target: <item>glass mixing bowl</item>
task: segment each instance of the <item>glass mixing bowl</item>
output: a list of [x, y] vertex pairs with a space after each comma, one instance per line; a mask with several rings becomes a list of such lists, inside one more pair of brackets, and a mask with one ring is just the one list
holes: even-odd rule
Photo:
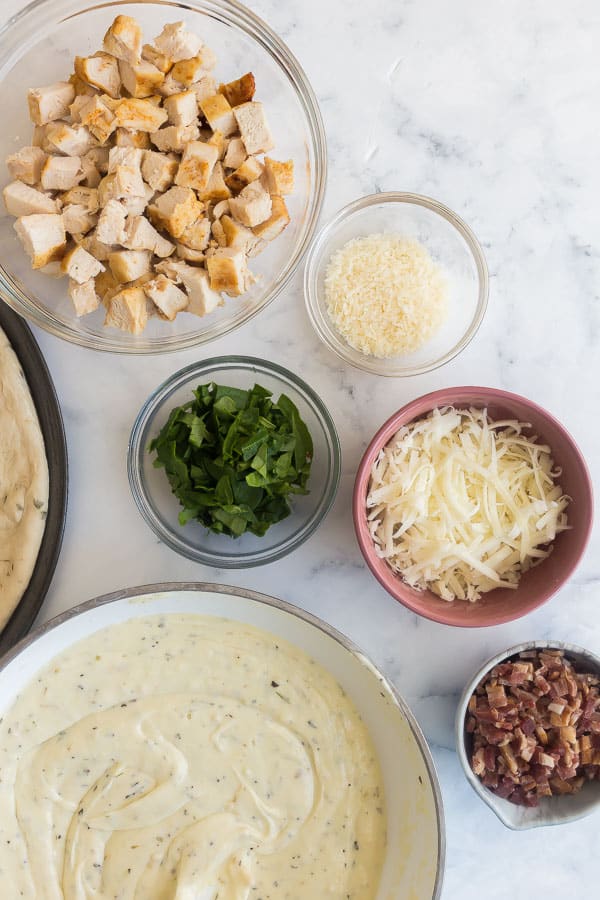
[[[294, 158], [296, 187], [289, 199], [290, 225], [262, 254], [251, 261], [251, 268], [261, 279], [241, 298], [227, 298], [224, 306], [205, 318], [182, 313], [171, 323], [152, 318], [143, 334], [136, 336], [103, 326], [103, 309], [77, 319], [67, 292], [67, 279], [55, 279], [33, 271], [13, 229], [14, 218], [5, 214], [0, 218], [0, 294], [13, 309], [50, 333], [80, 345], [100, 350], [139, 353], [171, 351], [205, 343], [227, 333], [249, 320], [281, 292], [296, 268], [313, 234], [321, 208], [326, 178], [326, 148], [324, 130], [315, 95], [298, 61], [264, 22], [235, 0], [201, 0], [85, 3], [80, 0], [36, 0], [9, 21], [0, 32], [0, 91], [2, 96], [4, 125], [0, 137], [0, 160], [30, 142], [32, 129], [27, 107], [27, 88], [69, 78], [75, 55], [88, 55], [101, 48], [103, 35], [117, 14], [132, 15], [142, 24], [146, 40], [151, 40], [166, 23], [182, 20], [217, 53], [216, 78], [226, 82], [252, 70], [257, 81], [257, 98], [263, 101], [276, 144], [273, 154], [278, 159]], [[2, 188], [9, 179], [2, 165]]]
[[[143, 517], [158, 537], [174, 550], [187, 558], [218, 568], [247, 568], [275, 561], [288, 554], [302, 543], [318, 528], [334, 502], [340, 478], [341, 454], [339, 441], [334, 422], [318, 395], [301, 379], [281, 366], [252, 357], [233, 356], [209, 359], [186, 367], [169, 378], [150, 396], [140, 411], [133, 426], [128, 449], [128, 476], [134, 499]], [[155, 456], [148, 451], [149, 444], [165, 424], [173, 408], [193, 399], [193, 391], [197, 386], [209, 382], [247, 389], [257, 383], [272, 392], [276, 401], [283, 392], [294, 402], [312, 437], [314, 452], [308, 484], [308, 495], [291, 497], [292, 514], [271, 526], [263, 537], [247, 533], [238, 538], [214, 534], [194, 520], [183, 526], [177, 521], [181, 506], [173, 495], [164, 469], [153, 467]]]

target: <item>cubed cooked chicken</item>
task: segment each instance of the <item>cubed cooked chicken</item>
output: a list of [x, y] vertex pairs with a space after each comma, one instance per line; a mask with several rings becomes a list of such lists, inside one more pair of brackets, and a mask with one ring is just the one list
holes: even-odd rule
[[175, 183], [180, 186], [193, 188], [199, 191], [204, 190], [208, 185], [213, 168], [218, 158], [217, 148], [205, 142], [199, 141], [191, 141], [186, 145], [175, 179]]
[[264, 188], [261, 182], [257, 180], [244, 188], [237, 197], [231, 198], [229, 202], [231, 213], [239, 222], [249, 227], [255, 227], [270, 218], [272, 207], [272, 199], [270, 195]]
[[76, 314], [79, 317], [90, 314], [98, 309], [100, 305], [100, 299], [96, 291], [95, 281], [93, 278], [83, 283], [79, 283], [75, 280], [70, 280], [68, 290], [74, 306]]
[[12, 178], [33, 186], [40, 181], [42, 168], [46, 160], [46, 154], [41, 148], [33, 146], [26, 146], [9, 156], [6, 161], [7, 167]]
[[163, 274], [160, 274], [155, 278], [147, 282], [143, 286], [146, 295], [155, 305], [163, 316], [171, 321], [175, 318], [177, 314], [185, 309], [189, 304], [189, 299], [186, 293], [180, 289], [177, 285]]
[[223, 304], [222, 295], [239, 296], [255, 281], [246, 262], [259, 253], [289, 224], [289, 214], [283, 197], [293, 190], [293, 161], [280, 162], [262, 155], [274, 146], [262, 104], [255, 99], [256, 85], [252, 72], [222, 84], [211, 74], [217, 62], [214, 52], [181, 21], [165, 25], [158, 36], [144, 44], [140, 24], [130, 16], [118, 15], [105, 33], [100, 49], [75, 58], [68, 80], [28, 91], [29, 112], [34, 128], [30, 144], [8, 156], [7, 165], [12, 180], [3, 191], [6, 210], [16, 217], [15, 229], [34, 267], [49, 275], [68, 275], [68, 289], [77, 317], [93, 313], [102, 305], [106, 309], [105, 325], [140, 334], [151, 317], [154, 328], [184, 312], [204, 317]]
[[61, 271], [71, 279], [80, 284], [84, 284], [104, 270], [105, 266], [94, 257], [80, 245], [72, 245], [63, 256], [61, 262]]
[[111, 54], [104, 52], [98, 52], [89, 57], [75, 57], [74, 68], [76, 76], [83, 82], [97, 89], [113, 98], [118, 98], [120, 94], [121, 80], [119, 71], [118, 60]]
[[58, 82], [45, 87], [31, 88], [28, 92], [28, 101], [30, 118], [36, 125], [44, 125], [50, 122], [64, 117], [69, 114], [69, 107], [75, 96], [74, 86], [68, 82]]
[[45, 193], [19, 181], [14, 181], [5, 187], [3, 191], [4, 204], [8, 212], [15, 217], [28, 216], [34, 214], [47, 214], [59, 212], [59, 205], [50, 193]]
[[118, 60], [122, 60], [133, 65], [139, 62], [141, 57], [142, 37], [142, 30], [138, 22], [131, 17], [124, 15], [118, 15], [104, 36], [103, 49]]
[[61, 214], [33, 214], [19, 217], [14, 224], [14, 228], [31, 260], [33, 269], [41, 268], [51, 262], [62, 258], [66, 245], [66, 234]]
[[239, 129], [242, 140], [247, 151], [251, 155], [268, 151], [274, 147], [274, 142], [267, 123], [262, 103], [255, 101], [250, 101], [234, 108], [233, 112]]

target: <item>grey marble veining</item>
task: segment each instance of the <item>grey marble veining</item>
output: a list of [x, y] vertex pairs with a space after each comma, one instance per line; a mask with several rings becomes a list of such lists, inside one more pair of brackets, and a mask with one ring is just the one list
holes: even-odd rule
[[[598, 126], [600, 7], [590, 0], [567, 6], [555, 0], [474, 4], [465, 0], [368, 0], [253, 0], [251, 7], [280, 33], [305, 67], [320, 100], [329, 142], [330, 174], [323, 219], [354, 198], [376, 190], [407, 190], [431, 195], [450, 206], [472, 226], [485, 248], [492, 278], [489, 311], [477, 338], [457, 360], [436, 372], [413, 379], [385, 380], [346, 368], [319, 343], [304, 312], [300, 271], [282, 297], [244, 328], [202, 350], [154, 358], [109, 357], [70, 346], [44, 334], [38, 336], [56, 382], [64, 410], [71, 461], [70, 509], [62, 556], [42, 614], [43, 619], [92, 596], [129, 585], [164, 580], [211, 580], [251, 587], [284, 598], [322, 616], [356, 640], [393, 679], [412, 706], [434, 748], [443, 790], [449, 832], [444, 900], [524, 900], [536, 895], [592, 897], [597, 883], [600, 832], [598, 816], [553, 830], [514, 834], [504, 828], [466, 785], [453, 751], [452, 720], [460, 689], [487, 656], [525, 639], [555, 637], [600, 651], [600, 546], [598, 530], [574, 579], [549, 604], [520, 621], [492, 629], [472, 631], [451, 629], [417, 618], [386, 595], [363, 565], [353, 534], [350, 503], [354, 472], [367, 442], [381, 422], [404, 402], [430, 390], [460, 383], [495, 385], [523, 393], [550, 409], [574, 434], [600, 484], [600, 337], [599, 150]], [[142, 522], [130, 498], [125, 469], [127, 438], [134, 416], [148, 393], [173, 371], [199, 356], [233, 352], [266, 356], [301, 373], [321, 394], [337, 422], [343, 446], [343, 475], [336, 505], [319, 532], [289, 558], [264, 568], [230, 573], [186, 562], [158, 543]], [[18, 8], [21, 0], [5, 0], [1, 16]]]

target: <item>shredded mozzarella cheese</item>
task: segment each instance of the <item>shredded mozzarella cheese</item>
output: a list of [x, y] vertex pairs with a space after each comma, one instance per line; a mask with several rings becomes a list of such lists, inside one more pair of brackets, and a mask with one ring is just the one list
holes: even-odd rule
[[333, 254], [325, 273], [325, 300], [332, 323], [349, 345], [367, 355], [383, 358], [414, 352], [433, 336], [447, 316], [447, 284], [443, 273], [420, 242], [391, 234], [373, 234], [351, 240]]
[[550, 448], [523, 433], [531, 426], [516, 420], [490, 421], [486, 409], [435, 409], [429, 416], [400, 429], [390, 443], [380, 451], [372, 467], [367, 507], [370, 531], [377, 553], [414, 588], [431, 590], [445, 600], [464, 599], [475, 602], [484, 593], [498, 587], [516, 589], [522, 573], [549, 556], [555, 536], [568, 527], [566, 511], [569, 499], [556, 482], [562, 472], [555, 467]]

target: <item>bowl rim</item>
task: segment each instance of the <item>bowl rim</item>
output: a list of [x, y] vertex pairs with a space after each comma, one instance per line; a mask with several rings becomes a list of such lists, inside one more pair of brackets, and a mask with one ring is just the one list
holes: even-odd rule
[[50, 25], [96, 9], [127, 4], [143, 6], [147, 4], [220, 16], [223, 22], [242, 31], [262, 48], [277, 64], [289, 81], [305, 116], [310, 139], [311, 181], [305, 225], [286, 264], [269, 292], [255, 308], [246, 309], [233, 324], [226, 318], [212, 326], [208, 333], [194, 332], [184, 335], [164, 335], [152, 342], [127, 343], [114, 337], [110, 329], [105, 329], [106, 333], [92, 334], [79, 330], [76, 323], [65, 323], [58, 320], [50, 308], [42, 308], [31, 300], [19, 281], [0, 264], [0, 298], [17, 313], [46, 332], [76, 345], [104, 352], [138, 355], [165, 354], [204, 345], [236, 330], [252, 319], [275, 300], [289, 283], [303, 259], [316, 231], [323, 204], [327, 180], [328, 159], [325, 127], [316, 95], [301, 64], [285, 43], [263, 19], [237, 0], [182, 0], [176, 3], [171, 0], [93, 0], [84, 8], [74, 0], [34, 0], [7, 20], [0, 30], [0, 78], [4, 77], [5, 69], [14, 65], [16, 53], [20, 50], [19, 37], [30, 17], [35, 16], [36, 35], [44, 23]]
[[173, 592], [190, 592], [227, 594], [282, 611], [314, 627], [335, 641], [362, 664], [366, 669], [370, 669], [381, 682], [406, 720], [424, 761], [433, 795], [437, 827], [436, 871], [431, 900], [440, 900], [445, 872], [446, 846], [446, 830], [443, 798], [437, 771], [431, 750], [422, 730], [408, 704], [394, 684], [355, 642], [325, 620], [302, 608], [273, 596], [243, 587], [211, 582], [165, 582], [147, 584], [114, 591], [77, 604], [35, 628], [0, 658], [0, 677], [9, 664], [33, 643], [65, 622], [81, 614], [121, 600], [136, 600], [145, 596]]
[[600, 675], [600, 657], [593, 652], [578, 645], [562, 641], [549, 639], [522, 642], [489, 658], [479, 669], [466, 685], [459, 700], [456, 712], [454, 725], [456, 752], [462, 767], [467, 782], [484, 803], [489, 807], [506, 827], [514, 831], [521, 831], [564, 824], [584, 818], [600, 808], [600, 796], [590, 807], [577, 812], [565, 815], [559, 819], [546, 820], [541, 818], [518, 822], [507, 817], [502, 808], [497, 802], [498, 798], [487, 788], [473, 772], [469, 763], [465, 737], [465, 726], [468, 703], [477, 686], [495, 666], [523, 651], [534, 649], [557, 649], [564, 650], [566, 656], [575, 655], [584, 659]]
[[[237, 355], [228, 355], [205, 359], [181, 368], [164, 380], [146, 399], [136, 416], [129, 437], [127, 451], [127, 472], [130, 489], [136, 505], [144, 520], [158, 538], [178, 554], [188, 559], [216, 568], [237, 569], [251, 568], [277, 561], [297, 549], [320, 527], [335, 502], [341, 476], [342, 453], [340, 440], [333, 418], [317, 392], [299, 376], [279, 364], [256, 357]], [[295, 537], [279, 545], [270, 552], [261, 551], [224, 557], [192, 548], [167, 526], [149, 501], [149, 495], [145, 488], [139, 463], [146, 451], [142, 439], [145, 429], [150, 426], [158, 408], [175, 390], [193, 376], [200, 378], [206, 373], [211, 376], [224, 368], [228, 370], [236, 367], [258, 372], [262, 371], [276, 378], [290, 381], [312, 408], [327, 436], [331, 452], [331, 459], [325, 488], [315, 510]]]
[[[353, 490], [352, 507], [355, 535], [366, 564], [382, 587], [396, 600], [413, 612], [439, 624], [465, 628], [491, 627], [514, 621], [528, 614], [541, 606], [562, 589], [580, 563], [590, 540], [594, 517], [594, 499], [592, 479], [587, 463], [576, 441], [562, 423], [543, 407], [522, 395], [496, 388], [468, 385], [462, 385], [429, 392], [410, 401], [390, 416], [376, 432], [366, 448], [358, 467]], [[573, 563], [557, 584], [542, 591], [536, 599], [527, 601], [519, 611], [496, 616], [493, 622], [481, 622], [477, 621], [457, 622], [449, 609], [425, 610], [411, 597], [402, 595], [399, 590], [393, 591], [377, 568], [371, 539], [365, 524], [365, 497], [372, 463], [379, 450], [387, 443], [402, 424], [407, 424], [425, 415], [434, 408], [474, 402], [460, 399], [461, 395], [479, 395], [488, 402], [507, 403], [515, 401], [526, 405], [547, 421], [549, 425], [559, 431], [572, 449], [576, 463], [580, 468], [590, 507], [589, 517], [582, 531], [580, 547]], [[394, 580], [401, 588], [402, 582], [394, 575]]]
[[[472, 230], [463, 219], [441, 202], [427, 196], [409, 192], [387, 191], [373, 193], [357, 199], [344, 206], [328, 221], [320, 229], [314, 238], [307, 254], [304, 272], [304, 292], [306, 309], [313, 328], [321, 340], [338, 358], [362, 371], [385, 377], [409, 377], [436, 370], [453, 359], [463, 351], [475, 336], [483, 320], [489, 300], [489, 272], [482, 246]], [[367, 207], [388, 203], [417, 205], [425, 208], [443, 218], [458, 231], [463, 238], [475, 263], [478, 279], [478, 298], [476, 310], [468, 328], [458, 342], [446, 353], [430, 363], [408, 367], [387, 366], [388, 361], [360, 354], [361, 362], [352, 356], [353, 349], [337, 335], [334, 328], [328, 324], [325, 313], [321, 311], [318, 298], [317, 277], [318, 262], [339, 225]]]

